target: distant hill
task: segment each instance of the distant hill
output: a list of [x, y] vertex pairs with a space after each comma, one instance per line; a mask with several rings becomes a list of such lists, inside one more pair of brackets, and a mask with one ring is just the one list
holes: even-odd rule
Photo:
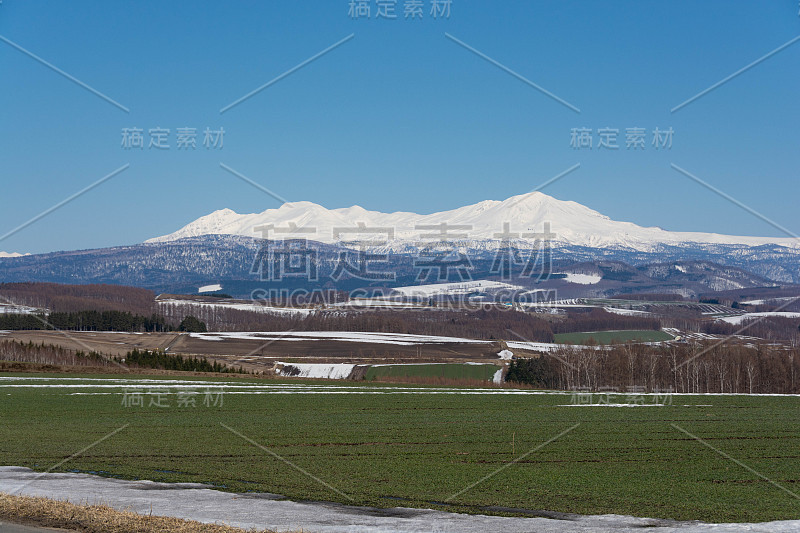
[[[316, 281], [289, 276], [279, 281], [261, 281], [258, 274], [261, 240], [236, 235], [212, 235], [186, 238], [178, 240], [90, 250], [59, 252], [0, 259], [0, 282], [22, 282], [29, 281], [80, 284], [100, 283], [140, 287], [159, 292], [192, 294], [202, 286], [220, 284], [225, 293], [238, 297], [250, 297], [252, 291], [263, 287], [353, 289], [359, 287], [390, 287], [418, 284], [415, 251], [388, 252], [387, 261], [379, 268], [397, 273], [396, 279], [390, 282], [353, 279], [345, 275], [336, 281], [330, 277], [344, 248], [333, 244], [310, 243], [318, 276]], [[694, 295], [703, 292], [759, 287], [800, 281], [800, 256], [791, 249], [776, 245], [749, 246], [719, 244], [700, 249], [666, 246], [648, 252], [625, 249], [595, 248], [563, 245], [553, 251], [554, 262], [551, 279], [535, 286], [539, 288], [555, 287], [564, 297], [597, 296], [644, 292]], [[496, 251], [481, 248], [466, 250], [473, 267], [469, 272], [472, 279], [498, 279], [490, 272]], [[533, 281], [527, 278], [514, 278], [508, 283], [533, 287]]]

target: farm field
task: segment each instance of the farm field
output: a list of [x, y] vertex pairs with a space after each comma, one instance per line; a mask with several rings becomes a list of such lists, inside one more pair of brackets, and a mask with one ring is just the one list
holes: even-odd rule
[[461, 379], [490, 380], [501, 367], [489, 364], [423, 364], [415, 365], [396, 365], [372, 366], [366, 371], [365, 379], [369, 381], [377, 379], [403, 377], [423, 377]]
[[588, 514], [608, 513], [717, 522], [800, 519], [800, 500], [793, 495], [800, 480], [800, 398], [792, 396], [675, 395], [666, 402], [663, 396], [592, 395], [494, 388], [468, 389], [345, 382], [195, 378], [1, 374], [0, 383], [0, 463], [44, 470], [86, 472], [121, 478], [205, 483], [227, 491], [276, 493], [295, 500], [318, 500], [383, 507], [406, 506], [470, 512], [524, 514], [541, 510]]
[[11, 340], [26, 343], [58, 345], [69, 349], [86, 351], [90, 349], [109, 355], [121, 357], [131, 350], [166, 350], [170, 353], [204, 357], [250, 371], [261, 371], [271, 368], [276, 361], [299, 363], [371, 363], [375, 364], [410, 363], [496, 361], [502, 348], [498, 342], [435, 336], [340, 332], [212, 333], [204, 334], [162, 333], [82, 332], [70, 332], [66, 335], [56, 331], [0, 331], [0, 341]]
[[625, 331], [610, 331], [588, 332], [554, 334], [555, 342], [567, 344], [584, 344], [592, 338], [599, 344], [610, 344], [618, 342], [636, 341], [645, 342], [665, 341], [674, 338], [664, 331], [646, 330], [627, 330]]

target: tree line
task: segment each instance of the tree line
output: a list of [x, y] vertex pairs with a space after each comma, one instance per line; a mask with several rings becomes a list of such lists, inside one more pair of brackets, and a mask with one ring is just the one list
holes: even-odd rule
[[10, 314], [0, 314], [0, 330], [50, 330], [101, 331], [150, 332], [167, 332], [176, 330], [162, 315], [153, 314], [146, 316], [133, 314], [129, 312], [84, 310], [75, 312], [53, 312], [48, 315]]
[[210, 362], [204, 357], [198, 357], [190, 356], [184, 357], [180, 355], [169, 355], [162, 351], [154, 351], [133, 349], [133, 351], [127, 353], [124, 358], [114, 358], [119, 362], [131, 366], [168, 370], [202, 372], [229, 373], [246, 373], [241, 367], [234, 369], [221, 364], [216, 361]]
[[767, 344], [751, 345], [732, 343], [717, 345], [711, 343], [677, 344], [659, 346], [629, 343], [600, 349], [583, 349], [566, 347], [536, 357], [513, 360], [506, 375], [506, 380], [548, 389], [601, 391], [606, 390], [624, 391], [635, 387], [647, 392], [712, 393], [767, 393], [800, 394], [800, 349]]
[[23, 362], [56, 365], [85, 366], [110, 366], [111, 362], [100, 354], [94, 351], [86, 352], [68, 349], [53, 345], [27, 343], [12, 341], [0, 341], [0, 360], [6, 361]]
[[160, 310], [167, 319], [173, 323], [184, 320], [188, 316], [194, 316], [206, 324], [210, 331], [362, 331], [447, 336], [491, 340], [518, 338], [539, 342], [553, 342], [553, 333], [550, 323], [546, 319], [531, 314], [492, 308], [472, 311], [426, 310], [380, 311], [376, 310], [354, 311], [321, 310], [305, 314], [271, 314], [217, 307], [186, 304], [162, 304]]
[[126, 286], [102, 284], [73, 285], [39, 282], [25, 282], [23, 283], [0, 283], [0, 303], [10, 303], [29, 306], [56, 312], [74, 312], [89, 309], [100, 311], [125, 311], [142, 315], [149, 315], [157, 310], [154, 302], [155, 294], [149, 290]]

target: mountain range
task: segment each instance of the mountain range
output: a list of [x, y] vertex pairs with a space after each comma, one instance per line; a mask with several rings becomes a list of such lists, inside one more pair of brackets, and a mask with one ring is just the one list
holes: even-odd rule
[[[518, 243], [533, 241], [535, 237], [524, 234], [543, 234], [548, 223], [553, 244], [597, 248], [623, 248], [645, 252], [657, 250], [661, 246], [681, 246], [691, 243], [721, 245], [743, 245], [748, 246], [777, 245], [800, 250], [800, 241], [791, 238], [735, 236], [694, 232], [672, 232], [656, 227], [642, 227], [630, 222], [616, 221], [576, 202], [559, 200], [540, 192], [534, 192], [500, 201], [489, 200], [447, 211], [424, 215], [410, 212], [385, 213], [367, 210], [359, 206], [330, 210], [311, 202], [293, 202], [255, 214], [239, 214], [229, 209], [219, 210], [195, 220], [173, 233], [145, 241], [150, 243], [172, 241], [188, 237], [215, 234], [255, 237], [266, 234], [256, 228], [272, 227], [268, 238], [301, 238], [331, 244], [350, 240], [375, 241], [386, 238], [390, 250], [401, 251], [405, 245], [418, 243], [422, 234], [434, 236], [444, 225], [454, 227], [448, 232], [459, 235], [455, 240], [468, 248], [485, 248], [482, 242], [498, 240], [498, 235], [505, 231]], [[358, 234], [352, 230], [360, 226], [366, 229], [382, 229], [382, 232]]]
[[[470, 257], [472, 280], [493, 278], [492, 264], [503, 244], [497, 234], [504, 233], [519, 250], [536, 248], [532, 233], [552, 232], [553, 273], [589, 274], [602, 281], [585, 287], [556, 276], [550, 282], [561, 293], [574, 297], [584, 295], [604, 296], [634, 292], [672, 292], [689, 296], [708, 290], [732, 290], [740, 288], [800, 283], [800, 245], [795, 239], [678, 232], [615, 221], [578, 203], [558, 200], [539, 192], [497, 201], [486, 201], [449, 211], [424, 215], [406, 212], [381, 213], [357, 207], [330, 209], [308, 202], [294, 202], [256, 214], [238, 214], [227, 208], [200, 218], [173, 233], [138, 244], [91, 250], [69, 251], [0, 258], [0, 282], [41, 281], [64, 283], [107, 283], [138, 286], [171, 293], [195, 292], [203, 285], [222, 284], [226, 293], [243, 297], [264, 286], [287, 288], [334, 288], [345, 290], [382, 284], [351, 277], [331, 279], [342, 253], [357, 240], [368, 241], [367, 248], [387, 254], [381, 270], [397, 273], [395, 281], [383, 283], [387, 287], [417, 284], [419, 268], [415, 263], [423, 247], [432, 245], [423, 238], [438, 237], [444, 224], [460, 252]], [[320, 278], [313, 282], [292, 278], [277, 282], [259, 279], [265, 235], [269, 239], [304, 238], [315, 251], [314, 262]], [[514, 283], [528, 284], [532, 281], [518, 280]]]

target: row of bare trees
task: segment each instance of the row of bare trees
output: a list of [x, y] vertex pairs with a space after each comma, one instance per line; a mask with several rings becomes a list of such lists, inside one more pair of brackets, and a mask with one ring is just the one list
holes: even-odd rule
[[10, 303], [46, 309], [57, 312], [75, 312], [88, 310], [101, 311], [121, 311], [148, 316], [155, 312], [154, 293], [149, 290], [124, 286], [103, 284], [83, 285], [69, 285], [52, 283], [26, 282], [24, 283], [0, 283], [0, 303]]
[[795, 394], [800, 392], [800, 349], [768, 344], [750, 345], [734, 343], [717, 344], [711, 343], [653, 345], [628, 343], [623, 345], [582, 349], [565, 347], [541, 356], [543, 360], [537, 371], [547, 375], [554, 388], [566, 390], [584, 389], [594, 391], [639, 389], [649, 392], [672, 391], [682, 393], [764, 393]]
[[94, 352], [85, 352], [72, 350], [53, 345], [26, 343], [15, 341], [1, 341], [0, 346], [0, 361], [26, 362], [31, 363], [54, 365], [81, 366], [108, 366], [112, 364], [109, 360]]
[[305, 314], [283, 314], [259, 313], [214, 306], [162, 303], [159, 310], [169, 322], [176, 323], [188, 316], [194, 316], [206, 323], [208, 331], [361, 331], [449, 336], [491, 340], [496, 340], [520, 337], [531, 341], [553, 342], [553, 333], [549, 322], [542, 318], [523, 313], [498, 309], [482, 309], [471, 311], [432, 310], [416, 311], [338, 311], [328, 310]]

